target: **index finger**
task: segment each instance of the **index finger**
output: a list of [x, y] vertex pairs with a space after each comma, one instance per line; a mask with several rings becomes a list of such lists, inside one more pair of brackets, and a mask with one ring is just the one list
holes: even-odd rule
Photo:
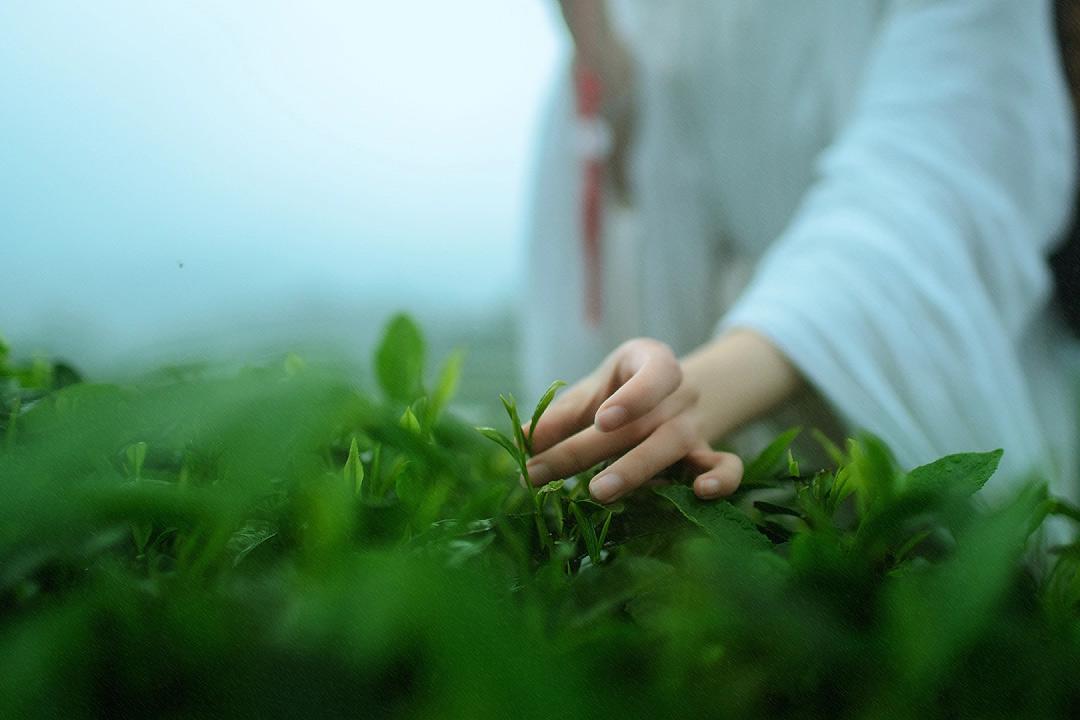
[[610, 432], [649, 413], [682, 384], [682, 368], [670, 347], [658, 341], [635, 341], [617, 361], [615, 372], [617, 379], [621, 381], [617, 390], [599, 406], [595, 416], [595, 424], [602, 432]]
[[[533, 433], [532, 448], [534, 454], [540, 453], [589, 426], [593, 415], [603, 399], [601, 383], [594, 375], [590, 375], [572, 386], [555, 399], [537, 423]], [[522, 430], [527, 434], [530, 428], [527, 422]]]

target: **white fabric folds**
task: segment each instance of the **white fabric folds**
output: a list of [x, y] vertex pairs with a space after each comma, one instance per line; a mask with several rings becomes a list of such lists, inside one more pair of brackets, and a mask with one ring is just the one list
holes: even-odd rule
[[732, 326], [750, 327], [768, 336], [786, 353], [851, 430], [865, 429], [884, 437], [907, 467], [956, 451], [1007, 449], [992, 492], [1037, 472], [1054, 480], [1056, 491], [1075, 496], [1077, 430], [1071, 340], [1052, 307], [1050, 274], [1045, 260], [1069, 220], [1075, 162], [1071, 109], [1060, 71], [1048, 0], [813, 0], [803, 3], [684, 0], [670, 3], [616, 4], [640, 64], [640, 127], [634, 163], [635, 222], [613, 217], [605, 240], [606, 292], [611, 296], [602, 326], [590, 329], [578, 307], [582, 283], [576, 205], [577, 160], [561, 134], [572, 132], [572, 111], [565, 88], [554, 106], [541, 156], [531, 238], [525, 354], [528, 385], [538, 388], [554, 376], [577, 378], [625, 336], [656, 335], [683, 352]]

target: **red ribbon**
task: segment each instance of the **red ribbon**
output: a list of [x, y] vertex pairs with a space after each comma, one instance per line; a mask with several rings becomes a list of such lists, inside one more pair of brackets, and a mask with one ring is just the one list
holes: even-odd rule
[[[603, 316], [601, 239], [603, 200], [604, 158], [591, 154], [583, 163], [584, 177], [581, 210], [581, 219], [584, 265], [584, 289], [585, 315], [590, 325], [597, 327]], [[591, 69], [578, 65], [575, 70], [577, 114], [583, 125], [594, 125], [601, 122], [602, 85], [599, 75]]]

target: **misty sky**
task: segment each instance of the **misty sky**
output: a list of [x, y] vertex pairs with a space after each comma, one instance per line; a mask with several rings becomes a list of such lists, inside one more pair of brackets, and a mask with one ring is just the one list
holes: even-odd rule
[[200, 329], [250, 321], [264, 313], [290, 314], [298, 307], [346, 314], [368, 306], [481, 308], [502, 301], [513, 292], [520, 267], [523, 214], [534, 130], [559, 47], [546, 0], [256, 2], [252, 0], [161, 2], [106, 0], [83, 2], [35, 0], [0, 3], [0, 331], [18, 348], [88, 354], [98, 357], [199, 334]]

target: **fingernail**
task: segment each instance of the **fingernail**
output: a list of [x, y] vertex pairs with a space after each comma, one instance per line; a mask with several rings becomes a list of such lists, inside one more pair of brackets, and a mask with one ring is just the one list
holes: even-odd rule
[[620, 406], [614, 406], [603, 410], [596, 415], [595, 423], [600, 430], [605, 431], [610, 431], [616, 429], [625, 423], [628, 418], [628, 413], [626, 409]]
[[623, 490], [623, 480], [617, 475], [609, 473], [595, 478], [590, 483], [589, 488], [591, 493], [595, 499], [601, 502], [607, 502], [612, 499]]
[[716, 497], [720, 495], [721, 491], [721, 483], [719, 479], [711, 477], [700, 480], [699, 487], [701, 495], [708, 497]]
[[528, 463], [526, 466], [530, 480], [534, 486], [545, 484], [551, 480], [550, 472], [547, 466], [541, 462], [536, 464]]

